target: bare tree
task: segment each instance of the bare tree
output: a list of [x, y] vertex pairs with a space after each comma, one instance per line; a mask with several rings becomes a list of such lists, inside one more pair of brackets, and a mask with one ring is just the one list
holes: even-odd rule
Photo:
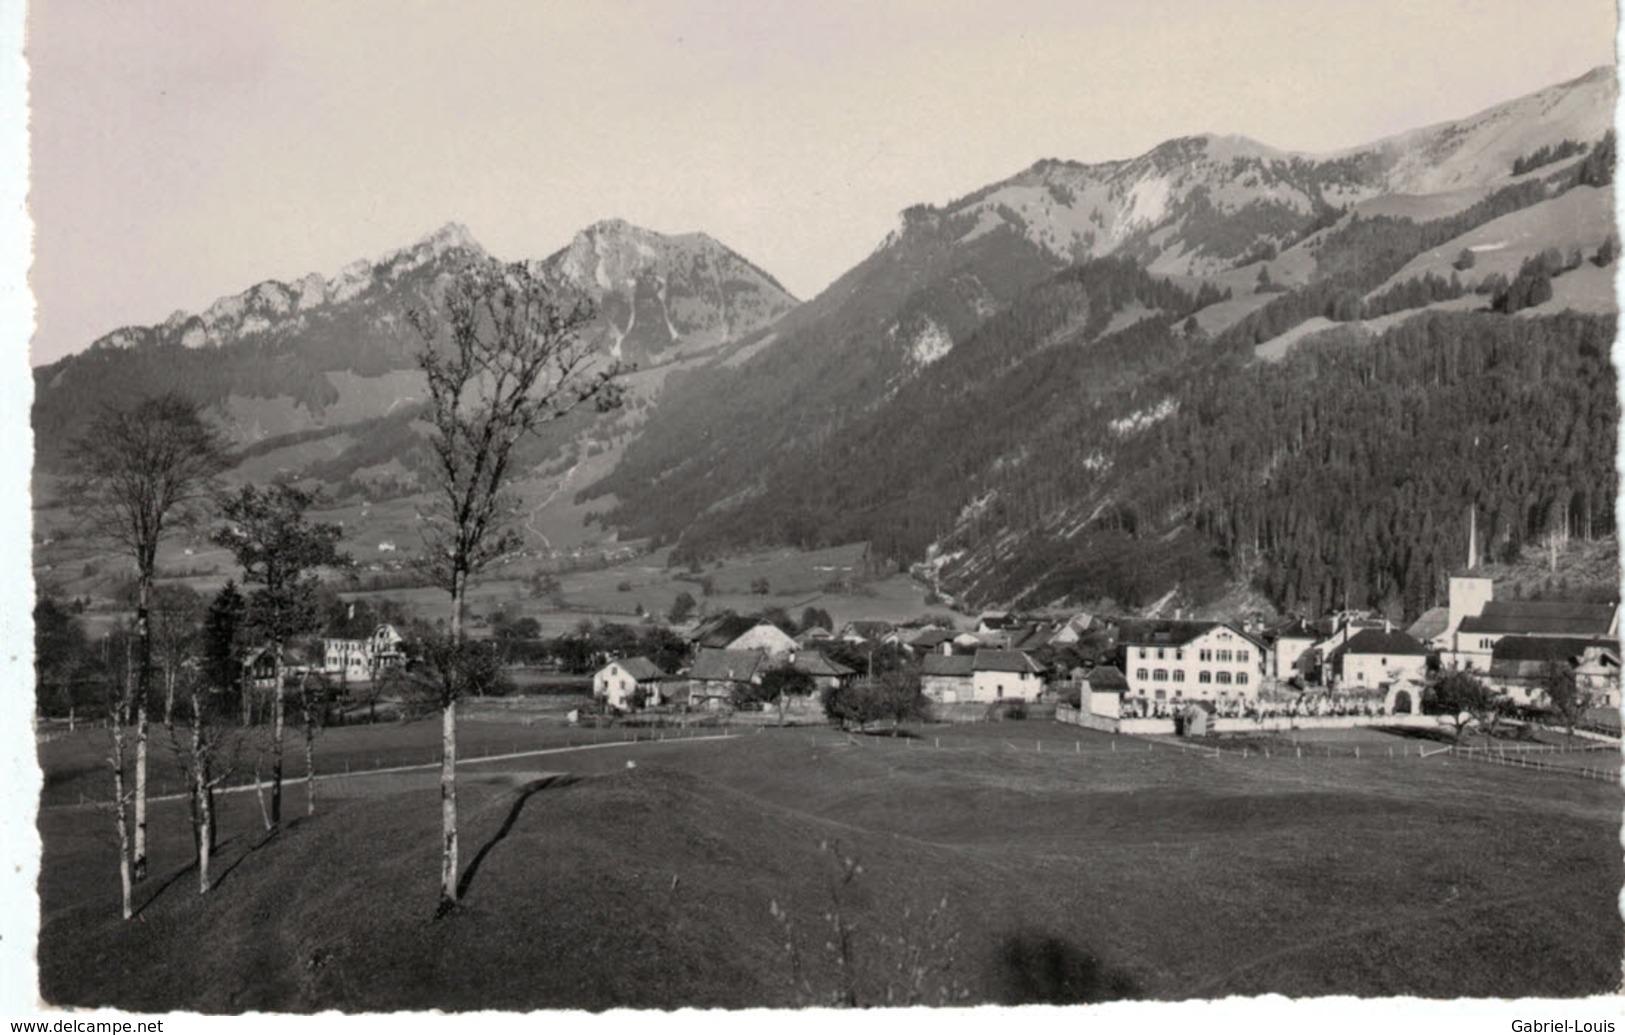
[[232, 551], [243, 571], [245, 584], [258, 586], [248, 597], [246, 622], [270, 649], [273, 662], [271, 826], [281, 822], [285, 712], [285, 646], [290, 638], [314, 632], [319, 620], [316, 568], [348, 565], [349, 558], [336, 549], [343, 530], [336, 524], [308, 522], [306, 512], [320, 500], [317, 493], [280, 483], [264, 490], [249, 484], [221, 501], [221, 512], [227, 524], [217, 531], [213, 541]]
[[198, 669], [188, 667], [177, 682], [186, 695], [182, 702], [186, 720], [184, 732], [172, 721], [177, 710], [171, 712], [166, 724], [174, 754], [189, 792], [189, 803], [199, 881], [199, 894], [205, 894], [212, 888], [211, 861], [216, 844], [217, 818], [214, 793], [236, 770], [249, 741], [257, 736], [255, 732], [241, 727], [233, 720], [229, 703]]
[[201, 625], [206, 609], [202, 599], [192, 588], [179, 584], [155, 588], [151, 603], [152, 639], [157, 660], [163, 674], [163, 721], [166, 726], [171, 725], [182, 668], [198, 663]]
[[590, 401], [607, 410], [617, 404], [620, 364], [606, 360], [580, 333], [593, 315], [588, 300], [566, 295], [526, 265], [484, 262], [465, 267], [446, 289], [443, 318], [420, 309], [409, 315], [425, 346], [417, 358], [428, 384], [436, 494], [422, 517], [425, 550], [420, 562], [427, 574], [451, 596], [450, 644], [437, 671], [442, 722], [442, 863], [440, 907], [443, 912], [457, 902], [458, 862], [456, 791], [456, 701], [469, 682], [459, 671], [468, 659], [462, 649], [462, 620], [469, 579], [521, 541], [513, 528], [514, 506], [504, 490], [516, 446], [526, 434]]
[[[158, 547], [172, 528], [195, 521], [216, 477], [226, 466], [225, 442], [204, 420], [196, 404], [174, 394], [146, 398], [125, 409], [108, 408], [100, 412], [71, 450], [76, 475], [69, 488], [69, 498], [92, 534], [112, 543], [136, 564], [135, 634], [133, 697], [135, 717], [135, 826], [131, 865], [135, 881], [146, 876], [146, 809], [147, 731], [152, 669], [152, 630], [149, 616]], [[112, 711], [120, 719], [130, 710], [127, 704]]]

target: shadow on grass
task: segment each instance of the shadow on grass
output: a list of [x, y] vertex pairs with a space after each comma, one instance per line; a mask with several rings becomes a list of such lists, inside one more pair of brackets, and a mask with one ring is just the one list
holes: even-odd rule
[[[276, 838], [278, 830], [273, 829], [266, 832], [245, 851], [239, 855], [215, 877], [210, 886], [211, 891], [219, 889], [233, 872], [243, 861]], [[237, 838], [231, 838], [220, 843], [214, 850], [215, 855], [220, 854], [220, 850], [231, 844]], [[195, 868], [195, 860], [190, 868]]]
[[566, 775], [554, 775], [535, 780], [522, 786], [503, 823], [493, 836], [481, 847], [459, 879], [457, 892], [459, 900], [466, 897], [477, 873], [490, 852], [509, 835], [529, 799], [535, 794], [547, 788], [568, 786], [577, 782], [577, 777]]
[[998, 948], [995, 962], [998, 978], [995, 990], [996, 1001], [1003, 1005], [1092, 1003], [1137, 997], [1143, 994], [1139, 983], [1125, 972], [1109, 966], [1095, 954], [1055, 935], [1023, 930], [1008, 936]]

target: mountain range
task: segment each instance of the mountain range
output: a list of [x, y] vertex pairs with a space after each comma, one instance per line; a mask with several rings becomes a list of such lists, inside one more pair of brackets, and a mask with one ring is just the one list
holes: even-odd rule
[[[595, 537], [673, 546], [677, 561], [699, 561], [759, 545], [821, 546], [860, 540], [962, 603], [1026, 606], [1107, 601], [1136, 609], [1248, 602], [1306, 610], [1352, 601], [1411, 615], [1433, 602], [1466, 548], [1460, 517], [1471, 507], [1489, 522], [1488, 551], [1507, 551], [1541, 536], [1613, 533], [1613, 274], [1617, 267], [1612, 200], [1614, 69], [1607, 67], [1472, 116], [1327, 155], [1287, 153], [1241, 137], [1186, 136], [1125, 161], [1085, 164], [1049, 159], [943, 206], [914, 205], [870, 255], [814, 298], [799, 304], [766, 272], [702, 233], [667, 236], [608, 219], [540, 262], [551, 277], [594, 298], [600, 348], [638, 366], [621, 413], [571, 419], [526, 450], [539, 508], [595, 508]], [[486, 252], [454, 223], [387, 257], [288, 284], [271, 281], [151, 328], [122, 328], [35, 374], [38, 467], [53, 472], [85, 407], [183, 386], [231, 431], [247, 474], [309, 477], [340, 499], [411, 500], [427, 460], [413, 419], [422, 396], [405, 309], [430, 304], [452, 270]], [[1454, 452], [1500, 443], [1466, 473]], [[1569, 424], [1533, 414], [1556, 405]]]

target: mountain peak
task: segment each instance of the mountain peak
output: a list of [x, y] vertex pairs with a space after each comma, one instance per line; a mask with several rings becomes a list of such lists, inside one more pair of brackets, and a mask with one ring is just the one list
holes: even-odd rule
[[462, 250], [484, 254], [485, 251], [466, 226], [460, 222], [450, 221], [424, 237], [418, 242], [416, 247], [428, 246], [435, 254], [442, 254], [447, 251]]

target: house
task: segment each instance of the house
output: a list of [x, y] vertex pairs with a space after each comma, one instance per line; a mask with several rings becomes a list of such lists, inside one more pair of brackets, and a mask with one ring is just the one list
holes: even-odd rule
[[717, 707], [731, 699], [734, 687], [745, 684], [760, 685], [767, 658], [763, 651], [700, 648], [685, 676], [690, 707]]
[[797, 648], [796, 641], [773, 624], [759, 619], [729, 614], [702, 625], [693, 634], [693, 645], [698, 649], [712, 649], [734, 651], [763, 651], [771, 655], [785, 655]]
[[983, 648], [976, 651], [972, 661], [972, 700], [991, 701], [1015, 698], [1025, 700], [1035, 700], [1044, 690], [1044, 669], [1021, 650]]
[[1001, 632], [1018, 623], [1016, 616], [1010, 612], [1002, 611], [990, 611], [981, 615], [978, 620], [977, 632], [983, 634]]
[[846, 642], [857, 644], [882, 642], [886, 637], [894, 632], [894, 628], [888, 621], [856, 620], [844, 624], [837, 637]]
[[1565, 665], [1571, 667], [1580, 686], [1590, 691], [1593, 707], [1617, 707], [1620, 699], [1620, 651], [1616, 641], [1578, 638], [1506, 636], [1497, 640], [1492, 650], [1492, 659], [1487, 672], [1486, 683], [1519, 705], [1541, 707], [1547, 704], [1542, 682], [1550, 665]]
[[931, 700], [944, 703], [972, 700], [974, 692], [973, 671], [974, 657], [967, 655], [932, 653], [923, 657], [921, 671], [921, 688], [924, 695]]
[[323, 658], [322, 671], [329, 676], [345, 682], [370, 682], [385, 670], [403, 668], [407, 662], [403, 648], [404, 640], [391, 623], [380, 623], [366, 639], [328, 637], [323, 639]]
[[953, 630], [933, 627], [923, 630], [909, 641], [906, 646], [915, 654], [925, 654], [941, 651], [951, 651], [954, 634]]
[[668, 700], [670, 695], [662, 693], [671, 676], [650, 660], [641, 656], [612, 662], [597, 671], [593, 677], [593, 697], [603, 700], [612, 708], [624, 710], [643, 704], [658, 705]]
[[1487, 671], [1492, 664], [1496, 642], [1508, 636], [1567, 639], [1617, 640], [1617, 605], [1548, 601], [1502, 601], [1488, 600], [1478, 615], [1469, 615], [1460, 621], [1442, 658], [1447, 667]]
[[1281, 682], [1297, 677], [1307, 684], [1320, 667], [1320, 662], [1313, 652], [1316, 642], [1322, 638], [1318, 630], [1299, 618], [1269, 631], [1267, 635], [1273, 641], [1268, 654], [1267, 676]]
[[276, 685], [276, 664], [274, 652], [268, 645], [250, 650], [242, 659], [242, 669], [246, 687], [251, 690], [274, 690]]
[[1265, 663], [1265, 651], [1261, 644], [1228, 624], [1209, 621], [1160, 620], [1123, 623], [1121, 638], [1124, 661], [1122, 668], [1129, 685], [1129, 696], [1154, 704], [1186, 699], [1227, 700], [1256, 698]]
[[1050, 644], [1055, 631], [1051, 624], [1034, 622], [1036, 623], [1025, 623], [1008, 631], [1006, 645], [1007, 649], [1023, 651], [1034, 651]]
[[816, 625], [804, 630], [794, 638], [797, 645], [803, 648], [829, 642], [834, 639], [833, 633]]
[[1063, 621], [1051, 638], [1051, 643], [1057, 646], [1070, 646], [1076, 644], [1090, 629], [1093, 624], [1093, 616], [1085, 612], [1080, 612]]
[[1420, 686], [1426, 679], [1428, 648], [1408, 634], [1388, 628], [1380, 629], [1363, 629], [1352, 636], [1334, 652], [1330, 660], [1340, 688], [1386, 689], [1398, 683], [1409, 682]]
[[790, 653], [788, 667], [811, 678], [815, 690], [820, 691], [827, 688], [837, 687], [849, 684], [857, 676], [854, 670], [816, 651]]

